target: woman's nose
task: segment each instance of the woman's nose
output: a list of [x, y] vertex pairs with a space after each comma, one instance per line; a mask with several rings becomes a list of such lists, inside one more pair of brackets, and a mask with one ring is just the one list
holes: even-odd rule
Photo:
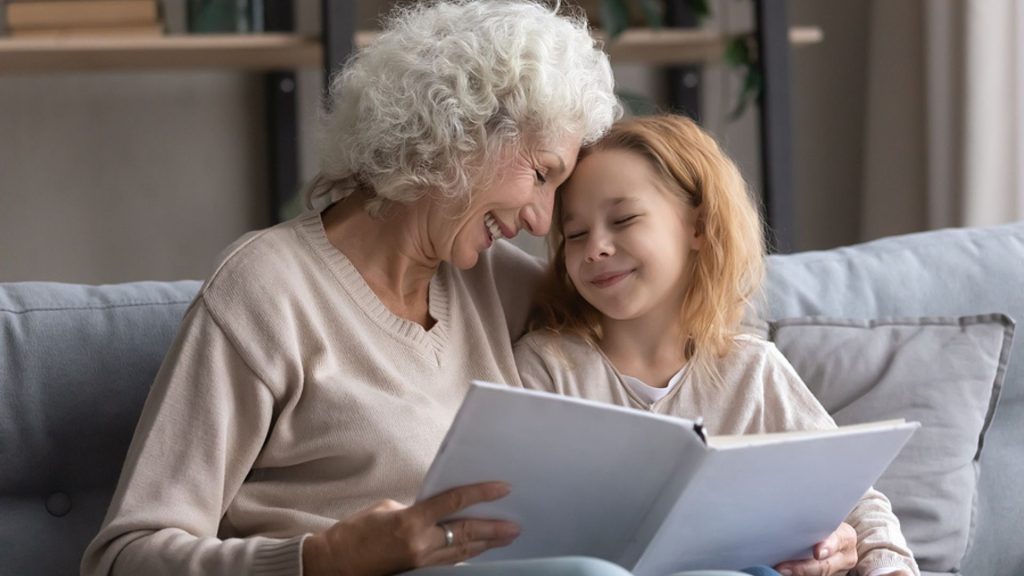
[[547, 198], [543, 199], [536, 203], [531, 204], [523, 208], [520, 212], [520, 216], [521, 228], [535, 236], [543, 236], [547, 234], [550, 229], [552, 219], [553, 205], [553, 198], [547, 194]]

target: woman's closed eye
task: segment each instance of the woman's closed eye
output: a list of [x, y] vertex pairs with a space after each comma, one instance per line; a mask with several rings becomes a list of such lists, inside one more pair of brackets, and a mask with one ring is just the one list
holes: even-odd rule
[[547, 178], [543, 172], [539, 169], [535, 169], [535, 176], [537, 184], [543, 185], [547, 183]]

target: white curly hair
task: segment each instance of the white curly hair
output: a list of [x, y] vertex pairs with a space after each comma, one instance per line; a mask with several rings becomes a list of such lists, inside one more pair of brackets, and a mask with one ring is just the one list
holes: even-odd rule
[[581, 138], [584, 145], [599, 139], [622, 113], [613, 91], [613, 78], [607, 56], [591, 36], [585, 19], [578, 12], [559, 15], [558, 10], [531, 0], [441, 0], [397, 8], [385, 21], [384, 32], [370, 45], [357, 52], [332, 79], [322, 115], [320, 141], [321, 171], [306, 193], [309, 207], [334, 202], [360, 188], [372, 194], [366, 208], [375, 215], [391, 202], [412, 202], [431, 192], [442, 199], [468, 202], [473, 189], [488, 185], [499, 160], [510, 151], [531, 151], [569, 135]]

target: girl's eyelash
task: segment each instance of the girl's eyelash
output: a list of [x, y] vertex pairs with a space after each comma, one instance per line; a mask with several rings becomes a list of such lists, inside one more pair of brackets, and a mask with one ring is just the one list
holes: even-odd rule
[[566, 240], [574, 240], [579, 239], [585, 236], [586, 232], [582, 232], [578, 232], [566, 235]]
[[625, 224], [633, 220], [639, 216], [637, 215], [631, 215], [624, 218], [619, 219], [614, 221], [614, 224], [619, 225]]

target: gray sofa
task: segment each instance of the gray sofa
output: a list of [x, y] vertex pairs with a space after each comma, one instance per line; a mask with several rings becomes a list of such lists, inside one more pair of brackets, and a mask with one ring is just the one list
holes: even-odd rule
[[[0, 575], [76, 575], [80, 555], [102, 520], [147, 389], [199, 282], [129, 284], [98, 287], [47, 283], [0, 284]], [[892, 238], [844, 249], [771, 257], [764, 317], [771, 322], [768, 336], [786, 336], [795, 319], [848, 319], [861, 328], [874, 328], [875, 322], [857, 324], [860, 319], [927, 318], [925, 325], [961, 326], [953, 334], [967, 334], [976, 321], [956, 323], [955, 317], [999, 313], [1015, 319], [1024, 315], [1024, 223], [986, 229], [947, 230]], [[977, 494], [951, 494], [950, 499], [967, 499], [967, 526], [961, 526], [960, 544], [968, 546], [965, 558], [953, 545], [942, 545], [948, 566], [933, 558], [929, 571], [977, 575], [1010, 576], [1024, 575], [1024, 436], [1024, 358], [1016, 341], [1017, 355], [1007, 355], [1008, 350], [991, 352], [983, 362], [957, 360], [952, 366], [996, 363], [1002, 388], [997, 409], [981, 414], [984, 439], [969, 437], [971, 460], [960, 467], [979, 482]], [[979, 353], [997, 344], [983, 343], [915, 357], [918, 365], [976, 348]], [[1000, 386], [982, 383], [978, 402], [995, 402]], [[808, 363], [828, 356], [828, 351], [815, 351], [796, 366], [815, 377]], [[924, 534], [955, 519], [922, 517]], [[867, 343], [894, 342], [894, 334], [870, 333]], [[1013, 332], [1011, 323], [1002, 316], [984, 316], [989, 319]], [[955, 396], [947, 402], [955, 414], [967, 400]], [[845, 365], [823, 384], [840, 381], [850, 365]], [[915, 384], [933, 391], [943, 389], [930, 381]], [[913, 333], [913, 345], [933, 342]], [[892, 358], [879, 374], [891, 376]], [[980, 430], [968, 428], [963, 434], [977, 436]], [[990, 379], [990, 371], [981, 370], [980, 380]], [[903, 394], [913, 405], [916, 394]], [[949, 538], [941, 530], [934, 538]], [[884, 406], [899, 405], [885, 398]], [[856, 356], [862, 366], [867, 355]]]

